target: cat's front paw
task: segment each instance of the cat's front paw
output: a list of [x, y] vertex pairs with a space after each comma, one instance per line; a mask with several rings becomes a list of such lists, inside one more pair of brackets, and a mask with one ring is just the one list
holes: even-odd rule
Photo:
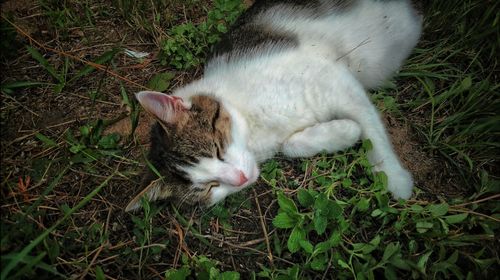
[[401, 170], [390, 172], [388, 179], [388, 189], [392, 193], [394, 198], [397, 199], [401, 198], [404, 199], [409, 199], [412, 194], [413, 184], [413, 180], [411, 175], [408, 171], [404, 169], [399, 169]]

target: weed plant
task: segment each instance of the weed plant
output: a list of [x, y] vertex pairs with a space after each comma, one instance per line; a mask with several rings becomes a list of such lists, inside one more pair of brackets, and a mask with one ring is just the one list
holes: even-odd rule
[[197, 24], [190, 22], [173, 27], [168, 33], [168, 38], [161, 43], [160, 61], [164, 65], [168, 64], [178, 69], [187, 69], [198, 66], [203, 63], [210, 46], [219, 41], [222, 34], [228, 31], [229, 24], [232, 24], [243, 10], [243, 6], [239, 0], [216, 0], [213, 7], [208, 13], [207, 20], [201, 23]]

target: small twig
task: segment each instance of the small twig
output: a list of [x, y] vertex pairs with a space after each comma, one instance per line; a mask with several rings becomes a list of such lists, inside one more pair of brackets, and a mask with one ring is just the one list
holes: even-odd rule
[[[203, 237], [207, 238], [235, 248], [243, 250], [248, 250], [257, 253], [261, 255], [266, 255], [267, 257], [267, 253], [261, 251], [253, 248], [251, 247], [247, 247], [243, 246], [240, 244], [235, 244], [210, 235], [203, 235]], [[274, 256], [273, 258], [275, 259], [291, 265], [295, 265], [295, 263], [279, 257]]]
[[154, 244], [150, 244], [142, 246], [137, 247], [131, 250], [136, 251], [137, 251], [150, 248], [155, 247], [162, 247], [160, 248], [164, 249], [168, 247], [164, 244], [158, 243], [152, 243]]
[[148, 265], [145, 267], [154, 274], [157, 278], [158, 279], [162, 279], [162, 275], [156, 270], [152, 267]]
[[338, 61], [345, 57], [357, 49], [366, 44], [370, 42], [370, 38], [367, 38], [364, 40], [352, 49], [347, 52], [341, 56], [336, 59], [336, 61]]
[[184, 235], [183, 232], [182, 228], [180, 226], [177, 222], [178, 221], [174, 220], [173, 223], [176, 228], [176, 232], [179, 240], [178, 243], [179, 243], [176, 250], [174, 257], [173, 263], [173, 267], [177, 267], [178, 262], [180, 257], [180, 253]]
[[449, 210], [450, 211], [454, 212], [467, 213], [479, 216], [485, 218], [490, 219], [496, 222], [500, 222], [500, 219], [494, 218], [496, 217], [489, 216], [485, 214], [473, 211], [466, 209], [458, 209], [450, 207]]
[[102, 250], [105, 246], [105, 243], [103, 243], [98, 249], [91, 261], [89, 265], [86, 268], [82, 274], [79, 279], [84, 279], [87, 275], [93, 265], [94, 265], [97, 258], [100, 254]]
[[233, 253], [231, 248], [229, 248], [230, 253], [230, 257], [233, 268], [236, 272], [237, 268], [237, 267], [234, 260]]
[[14, 98], [7, 94], [3, 94], [3, 96], [8, 98], [14, 101], [15, 103], [23, 108], [34, 115], [38, 117], [39, 117], [41, 116], [27, 107], [25, 106]]
[[268, 253], [268, 256], [271, 267], [274, 267], [273, 257], [271, 249], [266, 226], [265, 222], [264, 217], [261, 210], [259, 200], [258, 202], [258, 197], [256, 192], [255, 189], [253, 189], [255, 200], [259, 214], [260, 218], [261, 225], [263, 230], [265, 240]]
[[242, 243], [238, 244], [241, 246], [245, 246], [246, 247], [255, 245], [260, 243], [265, 240], [267, 239], [263, 237], [261, 238], [252, 240]]
[[453, 207], [463, 207], [467, 205], [474, 204], [475, 204], [489, 200], [495, 199], [500, 197], [500, 194], [496, 194], [488, 197], [473, 201], [460, 204], [456, 205], [453, 205]]

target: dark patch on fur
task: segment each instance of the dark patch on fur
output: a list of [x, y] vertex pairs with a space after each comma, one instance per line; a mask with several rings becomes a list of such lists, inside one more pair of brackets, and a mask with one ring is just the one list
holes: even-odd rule
[[179, 153], [176, 149], [172, 149], [173, 145], [176, 145], [172, 138], [167, 136], [165, 131], [161, 125], [158, 122], [153, 125], [151, 132], [151, 148], [148, 157], [149, 160], [158, 171], [163, 175], [163, 173], [176, 174], [175, 176], [181, 178], [187, 183], [189, 181], [184, 172], [176, 168], [177, 165], [192, 165], [198, 161], [196, 157], [192, 155], [184, 154]]
[[214, 132], [216, 131], [216, 125], [218, 118], [219, 120], [220, 112], [220, 105], [221, 104], [217, 103], [217, 108], [213, 118], [212, 117], [211, 125]]
[[260, 13], [269, 9], [277, 5], [282, 5], [289, 6], [293, 8], [299, 8], [301, 12], [310, 17], [318, 17], [333, 12], [341, 12], [353, 6], [355, 0], [331, 0], [323, 1], [317, 0], [313, 1], [295, 0], [262, 0], [257, 2], [252, 6], [238, 19], [229, 32], [225, 34], [220, 42], [216, 44], [209, 58], [220, 56], [226, 54], [234, 54], [238, 55], [246, 53], [250, 50], [258, 48], [261, 49], [266, 49], [278, 47], [283, 49], [296, 47], [298, 43], [297, 39], [293, 34], [272, 30], [261, 24], [255, 23], [255, 19]]

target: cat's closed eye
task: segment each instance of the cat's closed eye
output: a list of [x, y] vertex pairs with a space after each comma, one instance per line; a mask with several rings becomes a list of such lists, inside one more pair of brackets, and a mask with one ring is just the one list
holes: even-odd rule
[[216, 181], [211, 181], [213, 182], [208, 182], [210, 183], [206, 184], [206, 188], [208, 188], [208, 189], [207, 193], [211, 193], [209, 192], [213, 189], [211, 188], [219, 187], [220, 185], [220, 183]]

